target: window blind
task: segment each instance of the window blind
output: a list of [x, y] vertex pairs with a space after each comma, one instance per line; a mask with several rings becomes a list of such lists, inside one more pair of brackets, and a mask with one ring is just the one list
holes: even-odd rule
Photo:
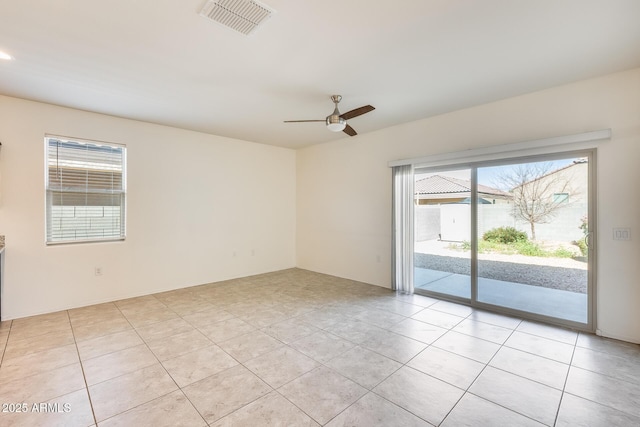
[[50, 137], [45, 137], [47, 156], [46, 191], [47, 201], [46, 242], [51, 243], [125, 239], [125, 190], [126, 186], [125, 171], [126, 148], [124, 146]]

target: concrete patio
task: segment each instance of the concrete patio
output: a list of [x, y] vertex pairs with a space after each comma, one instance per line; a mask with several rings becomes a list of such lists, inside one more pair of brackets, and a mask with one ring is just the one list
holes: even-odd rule
[[[567, 291], [479, 277], [478, 282], [478, 301], [485, 303], [538, 314], [545, 315], [582, 323], [587, 323], [587, 294]], [[418, 290], [422, 290], [470, 299], [470, 277], [467, 275], [423, 268], [414, 268], [414, 287]]]

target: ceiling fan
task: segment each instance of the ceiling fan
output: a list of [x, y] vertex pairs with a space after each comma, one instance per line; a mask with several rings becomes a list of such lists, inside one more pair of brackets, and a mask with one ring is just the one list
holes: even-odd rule
[[369, 105], [363, 106], [341, 114], [338, 109], [338, 103], [342, 100], [342, 95], [332, 95], [331, 100], [335, 103], [335, 108], [332, 114], [328, 116], [323, 120], [293, 120], [285, 121], [285, 123], [317, 122], [325, 122], [327, 127], [330, 131], [337, 132], [342, 131], [351, 136], [357, 135], [357, 133], [352, 127], [347, 124], [347, 120], [354, 118], [369, 112], [375, 109], [373, 106]]

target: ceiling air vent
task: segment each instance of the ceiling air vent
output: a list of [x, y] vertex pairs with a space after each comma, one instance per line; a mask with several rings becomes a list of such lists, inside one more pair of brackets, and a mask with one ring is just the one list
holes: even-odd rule
[[223, 25], [246, 35], [252, 33], [257, 27], [268, 19], [273, 14], [273, 10], [253, 0], [208, 0], [199, 14]]

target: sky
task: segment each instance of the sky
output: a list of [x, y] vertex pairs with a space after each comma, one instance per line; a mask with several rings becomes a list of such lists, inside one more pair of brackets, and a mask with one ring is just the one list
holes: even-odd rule
[[[500, 184], [496, 177], [518, 166], [519, 165], [503, 165], [505, 166], [500, 166], [481, 168], [478, 169], [478, 183], [492, 187], [499, 187]], [[559, 169], [568, 165], [572, 164], [575, 159], [568, 159], [552, 161], [540, 162], [546, 164], [549, 172]], [[504, 190], [509, 190], [507, 189], [501, 188]]]
[[[487, 167], [478, 168], [478, 183], [490, 187], [499, 188], [500, 186], [496, 178], [497, 176], [506, 172], [521, 164]], [[416, 174], [416, 180], [435, 175], [447, 176], [460, 179], [470, 180], [470, 169], [461, 169], [463, 170], [441, 171], [432, 173], [420, 174]], [[576, 158], [566, 159], [533, 163], [545, 163], [549, 165], [549, 171], [556, 170], [573, 163]]]

